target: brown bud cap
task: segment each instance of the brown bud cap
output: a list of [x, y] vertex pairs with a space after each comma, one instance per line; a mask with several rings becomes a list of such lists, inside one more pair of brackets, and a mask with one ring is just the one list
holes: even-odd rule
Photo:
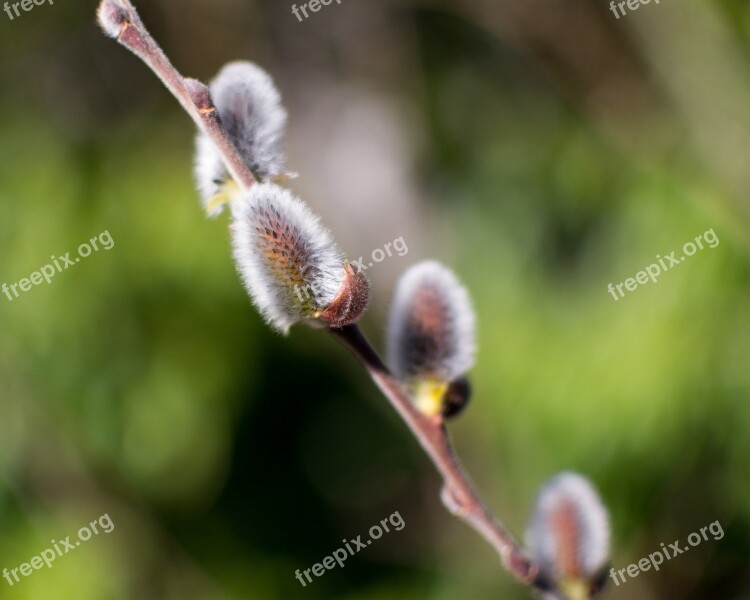
[[316, 317], [328, 326], [338, 328], [351, 324], [358, 320], [367, 308], [369, 297], [369, 283], [364, 275], [355, 271], [351, 264], [346, 264], [344, 268], [345, 273], [339, 292], [332, 302], [322, 311]]

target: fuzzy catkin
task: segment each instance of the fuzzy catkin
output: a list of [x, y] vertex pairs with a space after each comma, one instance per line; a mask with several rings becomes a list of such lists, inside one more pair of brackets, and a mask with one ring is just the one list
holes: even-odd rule
[[290, 192], [274, 184], [267, 183], [253, 186], [241, 199], [236, 207], [232, 229], [233, 251], [238, 270], [253, 302], [270, 325], [284, 333], [297, 321], [313, 319], [333, 301], [341, 289], [345, 274], [344, 261], [329, 231], [321, 225], [317, 216], [300, 200]]
[[473, 365], [476, 350], [475, 335], [475, 317], [468, 294], [452, 271], [436, 261], [425, 261], [410, 268], [399, 281], [390, 312], [388, 331], [388, 351], [389, 363], [397, 377], [403, 380], [430, 379], [448, 383], [464, 375]]
[[597, 492], [586, 478], [575, 473], [565, 472], [554, 477], [541, 488], [536, 500], [534, 512], [527, 534], [527, 538], [533, 556], [543, 573], [554, 580], [576, 579], [591, 580], [606, 563], [608, 559], [610, 536], [609, 518]]
[[[209, 85], [211, 95], [226, 133], [237, 149], [245, 164], [259, 180], [264, 181], [284, 173], [285, 158], [281, 147], [288, 114], [281, 104], [281, 97], [270, 75], [255, 64], [245, 61], [237, 61], [226, 65]], [[203, 204], [207, 209], [216, 195], [222, 193], [222, 187], [230, 177], [222, 159], [211, 140], [200, 132], [196, 139], [195, 171], [196, 181]], [[222, 203], [210, 207], [209, 213], [213, 216], [221, 212]]]

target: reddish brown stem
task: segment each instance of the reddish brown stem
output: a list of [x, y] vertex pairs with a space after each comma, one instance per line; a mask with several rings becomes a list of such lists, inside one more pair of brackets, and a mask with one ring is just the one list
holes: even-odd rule
[[207, 87], [196, 80], [185, 78], [179, 73], [142, 23], [135, 9], [128, 0], [103, 0], [99, 10], [100, 18], [103, 16], [112, 22], [116, 21], [119, 32], [116, 38], [119, 43], [127, 48], [147, 64], [179, 102], [196, 124], [213, 142], [220, 153], [231, 176], [244, 190], [255, 184], [255, 178], [252, 172], [246, 165], [222, 126], [220, 119]]
[[480, 499], [453, 450], [448, 433], [441, 418], [427, 417], [416, 409], [410, 397], [392, 375], [362, 333], [357, 324], [341, 328], [330, 328], [331, 333], [350, 349], [365, 367], [372, 379], [406, 423], [434, 464], [444, 481], [443, 501], [451, 512], [465, 521], [492, 545], [499, 554], [507, 570], [523, 583], [530, 584], [534, 581], [539, 568], [527, 557], [511, 534], [492, 514]]

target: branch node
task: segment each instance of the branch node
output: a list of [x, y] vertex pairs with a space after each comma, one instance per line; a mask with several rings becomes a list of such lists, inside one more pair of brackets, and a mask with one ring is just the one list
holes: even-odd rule
[[455, 495], [447, 484], [442, 487], [440, 496], [443, 503], [446, 508], [450, 513], [459, 518], [465, 518], [469, 511], [465, 508], [463, 504], [459, 502]]
[[216, 112], [216, 107], [211, 96], [209, 88], [204, 84], [196, 79], [188, 78], [184, 78], [184, 84], [191, 100], [201, 115], [210, 114]]

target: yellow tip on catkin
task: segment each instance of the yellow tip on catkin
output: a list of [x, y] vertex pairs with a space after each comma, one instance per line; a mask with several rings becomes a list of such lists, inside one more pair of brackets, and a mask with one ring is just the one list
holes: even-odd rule
[[206, 204], [205, 209], [207, 215], [212, 216], [220, 212], [223, 207], [231, 204], [242, 196], [242, 191], [238, 184], [233, 179], [229, 179], [221, 185], [219, 193], [215, 194]]
[[417, 407], [422, 413], [428, 416], [437, 416], [442, 413], [444, 396], [447, 390], [448, 384], [440, 381], [430, 379], [428, 380], [422, 380], [417, 383], [414, 392], [414, 400]]
[[580, 579], [567, 579], [560, 582], [560, 588], [563, 592], [568, 600], [588, 600], [590, 596], [590, 584], [584, 580]]

